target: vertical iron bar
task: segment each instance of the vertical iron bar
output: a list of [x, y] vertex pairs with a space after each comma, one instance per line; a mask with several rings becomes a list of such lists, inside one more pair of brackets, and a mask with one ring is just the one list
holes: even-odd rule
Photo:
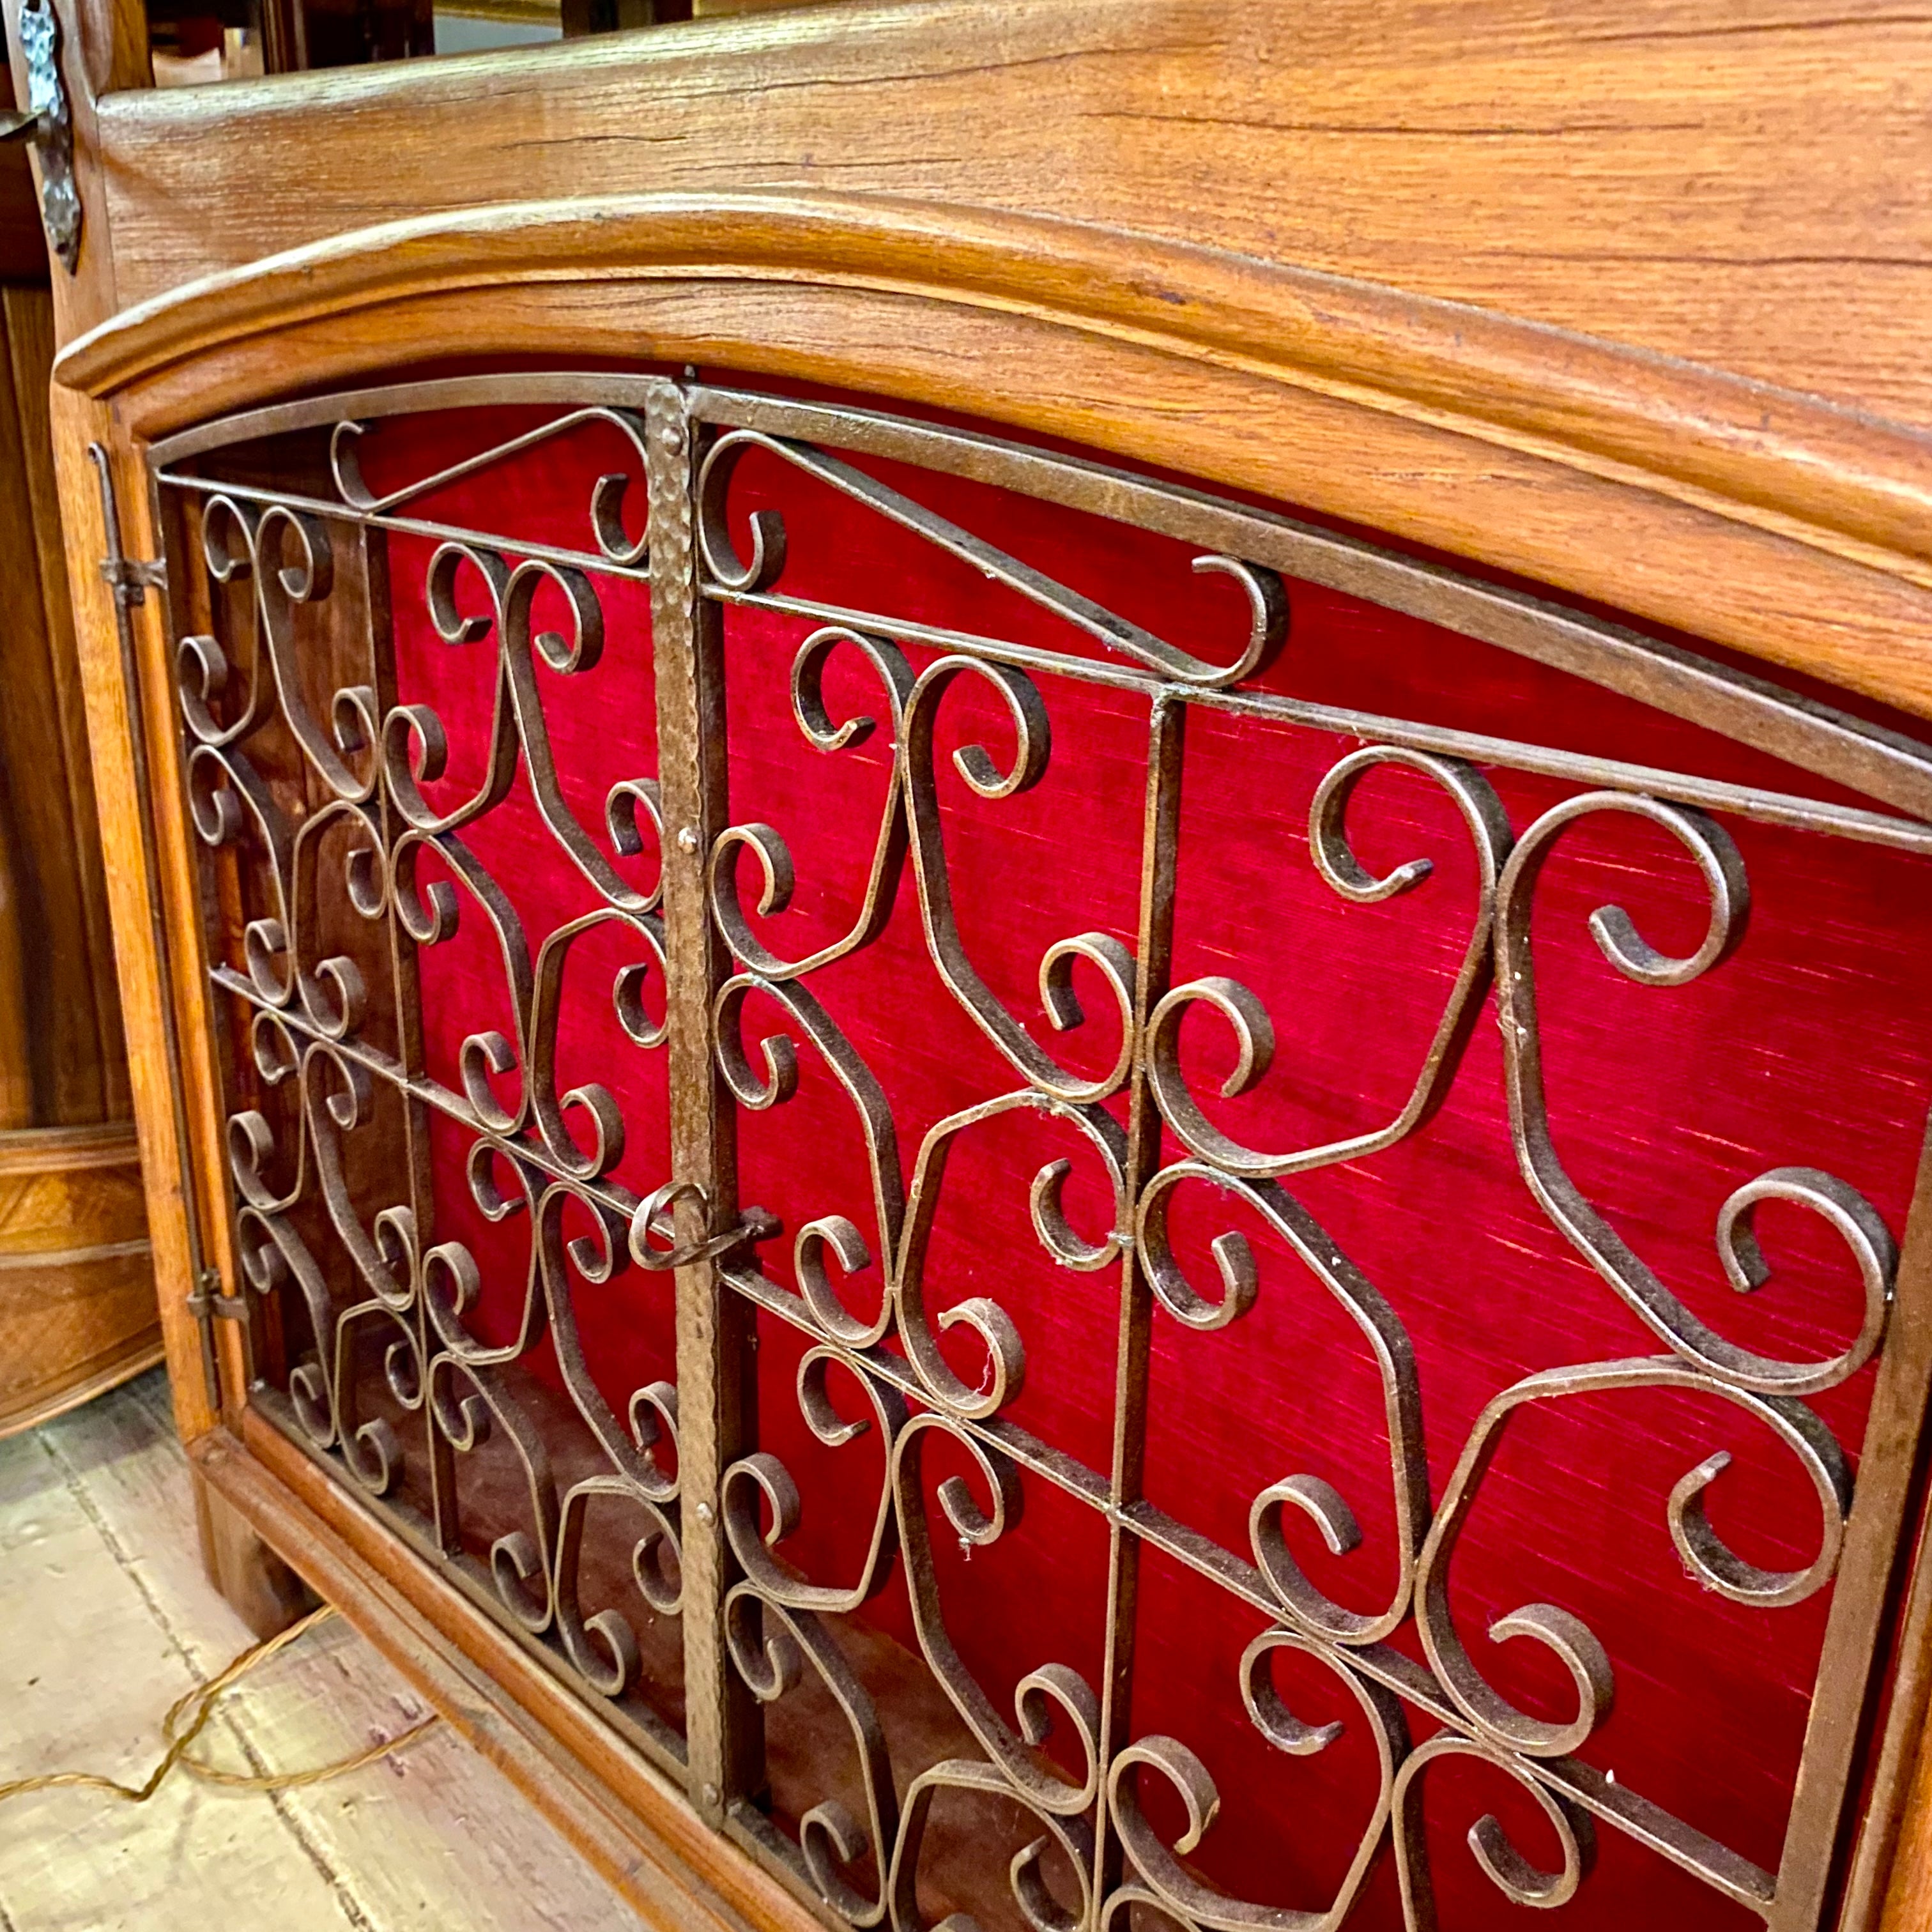
[[[694, 533], [698, 435], [682, 388], [668, 380], [651, 386], [646, 412], [652, 633], [658, 716], [658, 759], [665, 838], [663, 861], [672, 1174], [703, 1191], [676, 1208], [679, 1243], [700, 1243], [737, 1223], [735, 1118], [711, 1048], [711, 1004], [729, 964], [706, 904], [705, 859], [728, 814], [722, 626], [718, 607], [700, 596]], [[736, 1575], [718, 1510], [722, 1473], [755, 1435], [754, 1311], [724, 1286], [715, 1262], [703, 1258], [675, 1270], [688, 1780], [692, 1801], [709, 1824], [719, 1827], [734, 1801], [755, 1792], [762, 1782], [762, 1724], [754, 1700], [730, 1666], [724, 1640], [723, 1600]]]
[[[1119, 1876], [1120, 1851], [1109, 1826], [1106, 1795], [1108, 1767], [1130, 1737], [1132, 1677], [1141, 1552], [1140, 1538], [1123, 1522], [1123, 1514], [1142, 1498], [1144, 1460], [1151, 1297], [1135, 1244], [1130, 1241], [1123, 1256], [1110, 1489], [1109, 1562], [1092, 1895], [1096, 1920]], [[1149, 1016], [1167, 988], [1171, 973], [1179, 819], [1186, 712], [1184, 705], [1162, 694], [1150, 706], [1134, 992], [1135, 1040], [1124, 1178], [1130, 1212], [1160, 1162], [1162, 1129], [1147, 1076], [1145, 1050]]]
[[[1834, 1890], [1848, 1877], [1844, 1868], [1862, 1793], [1854, 1771], [1889, 1661], [1882, 1640], [1898, 1587], [1912, 1564], [1907, 1512], [1924, 1439], [1932, 1378], [1932, 1132], [1929, 1132], [1922, 1154], [1902, 1247], [1884, 1348], [1880, 1355], [1856, 1478], [1778, 1876], [1775, 1902], [1767, 1918], [1770, 1932], [1807, 1932], [1821, 1923]], [[1862, 1886], [1860, 1918], [1869, 1925], [1882, 1902]], [[1858, 1932], [1856, 1922], [1847, 1917], [1843, 1932]]]

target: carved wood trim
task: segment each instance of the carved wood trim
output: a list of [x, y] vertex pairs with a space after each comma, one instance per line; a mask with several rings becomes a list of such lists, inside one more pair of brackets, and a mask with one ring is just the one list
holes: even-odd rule
[[472, 355], [629, 356], [768, 371], [971, 412], [1288, 500], [1567, 589], [1932, 714], [1932, 567], [1922, 555], [1923, 438], [1812, 399], [1516, 320], [1209, 250], [1055, 220], [852, 196], [664, 195], [483, 209], [364, 230], [202, 281], [122, 314], [63, 352], [56, 381], [113, 404], [127, 432], [142, 441], [297, 388], [397, 368], [429, 344], [460, 343]]
[[512, 282], [722, 278], [866, 288], [1039, 318], [1111, 340], [1222, 364], [1663, 494], [1932, 589], [1932, 438], [1792, 391], [1525, 320], [1346, 278], [1073, 221], [874, 196], [766, 194], [703, 196], [669, 194], [501, 206], [361, 229], [200, 280], [124, 310], [69, 346], [58, 359], [57, 380], [98, 397], [152, 376], [174, 362], [322, 315], [350, 315], [414, 296]]

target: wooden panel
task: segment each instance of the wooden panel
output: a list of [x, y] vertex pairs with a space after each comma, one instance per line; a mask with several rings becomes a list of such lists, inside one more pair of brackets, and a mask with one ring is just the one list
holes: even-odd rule
[[[113, 1109], [105, 1068], [122, 1051], [118, 1030], [94, 1000], [96, 957], [105, 944], [88, 903], [89, 885], [100, 888], [82, 716], [76, 702], [64, 574], [54, 576], [50, 595], [43, 592], [43, 561], [57, 562], [50, 474], [38, 507], [28, 454], [43, 464], [46, 361], [34, 370], [35, 352], [52, 346], [44, 326], [34, 340], [31, 292], [0, 302], [7, 327], [7, 354], [0, 372], [0, 580], [9, 586], [6, 703], [0, 707], [0, 763], [13, 833], [24, 957], [33, 1123], [53, 1125], [102, 1120]], [[34, 404], [22, 409], [21, 378], [36, 392]]]
[[151, 1365], [160, 1348], [112, 964], [105, 887], [52, 460], [47, 386], [54, 341], [51, 298], [45, 286], [6, 286], [0, 298], [0, 580], [6, 584], [7, 692], [0, 712], [0, 1432], [26, 1426]]
[[24, 940], [26, 926], [25, 874], [10, 815], [0, 796], [0, 1132], [30, 1126], [34, 1114]]
[[78, 669], [49, 411], [49, 385], [54, 350], [54, 318], [50, 294], [44, 286], [10, 286], [0, 291], [22, 463], [25, 502], [34, 539], [34, 572], [46, 640], [45, 658], [58, 732], [43, 753], [47, 779], [65, 800], [68, 832], [57, 846], [65, 925], [41, 941], [82, 1046], [89, 1040], [99, 1074], [99, 1117], [120, 1120], [129, 1118], [130, 1101], [105, 894], [105, 880]]
[[1146, 341], [1178, 355], [1262, 370], [1277, 381], [1622, 480], [1638, 473], [1647, 487], [1932, 586], [1922, 440], [1894, 428], [1715, 370], [1688, 369], [1600, 342], [1580, 344], [1503, 315], [1472, 316], [1439, 303], [1200, 248], [1103, 232], [1058, 220], [944, 210], [925, 204], [832, 194], [691, 196], [665, 194], [482, 210], [356, 234], [126, 314], [68, 350], [58, 364], [62, 382], [100, 394], [197, 354], [311, 316], [371, 309], [410, 296], [538, 279], [646, 280], [700, 272], [778, 284], [862, 286], [1053, 318], [1108, 341]]
[[[112, 597], [92, 567], [106, 550], [98, 498], [91, 517], [84, 489], [92, 470], [83, 451], [89, 436], [111, 433], [105, 418], [62, 391], [54, 396], [52, 417], [70, 583], [75, 586], [76, 662], [88, 722], [103, 848], [115, 859], [106, 872], [106, 899], [114, 929], [119, 1006], [132, 1050], [128, 1068], [163, 1331], [171, 1362], [199, 1361], [199, 1335], [184, 1302], [190, 1275], [180, 1185], [180, 1152], [175, 1138], [158, 998], [162, 982], [153, 958], [139, 816], [128, 748], [128, 699], [122, 682]], [[184, 1436], [206, 1429], [212, 1418], [199, 1378], [177, 1372], [172, 1379]]]
[[[1535, 0], [1284, 7], [1276, 0], [938, 0], [886, 8], [814, 8], [544, 50], [111, 99], [100, 108], [122, 302], [319, 237], [440, 208], [598, 192], [816, 187], [1055, 214], [1375, 280], [1646, 347], [1924, 424], [1932, 421], [1932, 370], [1905, 344], [1932, 260], [1932, 205], [1920, 191], [1932, 97], [1932, 21], [1885, 4], [1754, 0], [1713, 14], [1695, 0], [1592, 1], [1553, 9]], [[1052, 128], [1051, 181], [1042, 179], [1041, 128]]]

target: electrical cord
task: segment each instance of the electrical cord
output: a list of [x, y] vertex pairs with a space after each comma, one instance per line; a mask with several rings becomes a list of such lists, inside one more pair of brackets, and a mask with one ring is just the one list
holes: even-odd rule
[[75, 1771], [54, 1772], [0, 1784], [0, 1801], [49, 1789], [72, 1786], [102, 1790], [123, 1801], [140, 1804], [152, 1798], [177, 1767], [202, 1782], [226, 1789], [268, 1792], [308, 1786], [348, 1774], [402, 1750], [440, 1720], [434, 1713], [392, 1738], [380, 1742], [347, 1759], [307, 1770], [252, 1774], [229, 1772], [191, 1754], [190, 1747], [208, 1721], [218, 1700], [248, 1673], [336, 1612], [326, 1604], [275, 1635], [241, 1653], [213, 1678], [191, 1689], [171, 1706], [161, 1722], [166, 1750], [143, 1784], [136, 1787], [96, 1773]]

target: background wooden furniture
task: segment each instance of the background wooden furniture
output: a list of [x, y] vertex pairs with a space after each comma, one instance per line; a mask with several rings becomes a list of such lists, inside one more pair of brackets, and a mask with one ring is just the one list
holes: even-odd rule
[[[700, 1674], [681, 1798], [530, 1646], [461, 1592], [271, 1420], [272, 1390], [249, 1390], [239, 1324], [220, 1324], [224, 1383], [211, 1393], [186, 1295], [205, 1264], [240, 1281], [224, 1191], [225, 1075], [172, 718], [171, 638], [152, 595], [132, 614], [142, 700], [124, 681], [113, 610], [92, 573], [111, 547], [87, 448], [109, 452], [132, 559], [158, 557], [168, 532], [142, 463], [194, 456], [190, 433], [224, 413], [451, 368], [650, 368], [862, 393], [915, 414], [952, 412], [1306, 509], [1550, 591], [1921, 717], [1932, 714], [1924, 363], [1899, 292], [1920, 270], [1926, 28], [1894, 16], [1765, 8], [1714, 25], [1700, 8], [1343, 8], [1286, 22], [1278, 6], [1012, 3], [818, 10], [548, 52], [152, 96], [125, 12], [66, 14], [86, 229], [77, 274], [60, 286], [56, 433], [107, 844], [131, 860], [145, 848], [134, 748], [151, 763], [169, 958], [152, 941], [142, 866], [110, 876], [178, 1414], [206, 1485], [400, 1659], [663, 1923], [801, 1923], [808, 1880], [786, 1888], [710, 1826], [754, 1834], [759, 1790], [742, 1760], [720, 1622], [734, 1561], [712, 1506], [745, 1424], [718, 1369], [718, 1311], [737, 1306], [706, 1261], [679, 1271], [686, 1396], [678, 1446], [683, 1519], [687, 1670]], [[1912, 1924], [1923, 1910], [1932, 1758], [1919, 1762], [1932, 1582], [1913, 1568], [1925, 1228], [1908, 1235], [1880, 1435], [1870, 1439], [1857, 1544], [1856, 1588], [1897, 1647], [1888, 1699], [1876, 1695], [1884, 1643], [1863, 1646], [1814, 1708], [1814, 1742], [1838, 1771], [1800, 1789], [1810, 1813], [1762, 1914], [1778, 1926]], [[1618, 646], [1582, 609], [1542, 616], [1459, 586], [1448, 628], [1510, 640], [1574, 620], [1600, 683]], [[722, 809], [702, 797], [664, 860], [674, 918], [706, 950], [703, 863]], [[1916, 818], [1917, 758], [1848, 727], [1850, 788]], [[1790, 758], [1820, 721], [1783, 734], [1758, 695], [1722, 714], [1720, 726]], [[1628, 688], [1659, 701], [1707, 676], [1647, 644]], [[170, 1090], [167, 1014], [180, 1034], [183, 1078]]]
[[5, 700], [0, 704], [0, 1434], [29, 1426], [153, 1364], [160, 1349], [69, 600], [46, 402], [55, 341], [46, 249], [26, 152], [16, 146], [0, 154], [0, 550], [7, 571]]

